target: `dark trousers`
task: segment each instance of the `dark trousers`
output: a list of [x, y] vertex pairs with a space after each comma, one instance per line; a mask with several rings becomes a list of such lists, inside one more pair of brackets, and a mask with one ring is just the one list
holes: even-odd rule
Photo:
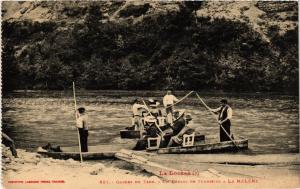
[[166, 109], [167, 119], [167, 123], [171, 124], [172, 126], [173, 122], [173, 106], [169, 105], [168, 104]]
[[88, 130], [82, 129], [84, 128], [79, 128], [80, 141], [81, 145], [81, 151], [84, 152], [88, 152]]
[[229, 138], [230, 134], [230, 128], [231, 124], [230, 120], [228, 120], [223, 123], [222, 124], [223, 128], [225, 129], [228, 134], [228, 136], [223, 129], [222, 129], [220, 125], [220, 139], [221, 143], [223, 141], [231, 141], [230, 136]]
[[166, 112], [166, 114], [171, 113], [173, 114], [173, 106], [170, 104], [171, 105], [167, 105]]

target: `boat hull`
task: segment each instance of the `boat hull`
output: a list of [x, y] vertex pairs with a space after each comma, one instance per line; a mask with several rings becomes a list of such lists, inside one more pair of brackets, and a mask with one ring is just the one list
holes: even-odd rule
[[[239, 151], [244, 150], [248, 148], [248, 139], [235, 140], [235, 144], [231, 141], [221, 142], [215, 143], [203, 144], [205, 137], [202, 135], [199, 136], [199, 140], [200, 139], [196, 145], [191, 147], [177, 147], [161, 148], [157, 150], [151, 152], [155, 152], [158, 154], [198, 154], [205, 153], [226, 152]], [[119, 152], [122, 149], [133, 149], [135, 143], [131, 143], [129, 144], [120, 144], [104, 145], [90, 146], [89, 149], [91, 151], [82, 153], [83, 160], [91, 160], [112, 159], [116, 159], [115, 154]], [[38, 150], [39, 154], [56, 159], [69, 159], [71, 158], [76, 160], [80, 160], [80, 155], [78, 151], [78, 145], [73, 147], [62, 147], [62, 152], [50, 152], [42, 150]]]
[[[108, 159], [112, 159], [114, 158], [117, 151], [113, 151], [109, 152], [88, 152], [82, 153], [82, 156], [83, 160], [91, 160]], [[63, 160], [70, 159], [79, 160], [80, 158], [80, 154], [77, 152], [37, 152], [40, 154], [44, 155], [48, 157], [51, 157], [55, 159], [65, 159]]]
[[140, 131], [134, 130], [120, 130], [120, 136], [121, 138], [136, 139], [140, 138]]
[[[130, 142], [129, 143], [129, 140], [127, 144], [117, 144], [105, 145], [89, 146], [89, 152], [84, 152], [83, 151], [82, 156], [84, 160], [94, 160], [109, 159], [113, 159], [115, 158], [115, 154], [122, 149], [131, 149], [134, 147], [135, 143], [134, 141]], [[78, 146], [73, 146], [71, 147], [61, 147], [62, 152], [51, 152], [43, 150], [40, 147], [37, 151], [39, 154], [56, 159], [68, 159], [73, 158], [71, 159], [79, 160], [80, 159], [80, 155], [79, 151]]]
[[157, 150], [157, 153], [160, 154], [190, 154], [209, 153], [222, 152], [235, 151], [239, 151], [243, 150], [248, 149], [248, 140], [246, 139], [243, 139], [239, 140], [235, 140], [234, 143], [231, 141], [220, 142], [216, 143], [202, 144], [198, 144], [194, 146], [190, 147], [180, 147], [182, 146], [177, 147], [161, 148]]

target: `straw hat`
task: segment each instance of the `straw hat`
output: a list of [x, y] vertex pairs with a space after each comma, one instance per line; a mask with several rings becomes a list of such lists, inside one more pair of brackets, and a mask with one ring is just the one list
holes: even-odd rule
[[160, 103], [158, 101], [153, 99], [150, 99], [148, 100], [150, 104], [150, 107], [156, 107], [160, 105]]
[[155, 102], [155, 100], [151, 98], [148, 99], [148, 100], [150, 104]]

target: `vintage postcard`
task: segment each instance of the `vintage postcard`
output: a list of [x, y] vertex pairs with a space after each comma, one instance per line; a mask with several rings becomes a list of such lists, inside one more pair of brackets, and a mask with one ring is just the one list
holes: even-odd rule
[[2, 56], [1, 63], [2, 162], [1, 187], [7, 189], [43, 189], [150, 188], [254, 188], [258, 189], [269, 188], [290, 189], [300, 187], [299, 124], [299, 86], [298, 1], [1, 1]]

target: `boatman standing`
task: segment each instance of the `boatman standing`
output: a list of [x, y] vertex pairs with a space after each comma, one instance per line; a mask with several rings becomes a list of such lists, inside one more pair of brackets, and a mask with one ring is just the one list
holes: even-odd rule
[[76, 118], [76, 125], [79, 131], [81, 147], [81, 151], [84, 152], [88, 152], [88, 132], [87, 119], [87, 115], [85, 113], [85, 108], [81, 107], [77, 109]]
[[166, 95], [164, 96], [163, 100], [163, 104], [166, 109], [167, 118], [167, 122], [171, 125], [173, 125], [173, 108], [174, 102], [180, 101], [173, 95], [171, 90], [168, 90]]
[[135, 130], [140, 130], [138, 131], [142, 132], [144, 131], [144, 127], [141, 119], [142, 117], [142, 113], [143, 115], [142, 111], [145, 110], [147, 110], [147, 107], [145, 105], [139, 104], [141, 103], [139, 99], [135, 99], [132, 106], [133, 120], [134, 131]]
[[[228, 101], [225, 99], [223, 99], [219, 102], [221, 102], [221, 106], [219, 108], [215, 109], [209, 109], [214, 113], [219, 114], [218, 121], [219, 119], [220, 129], [220, 141], [230, 141], [230, 131], [232, 115], [232, 108], [228, 105]], [[226, 131], [226, 132], [221, 128], [221, 124]], [[227, 135], [226, 133], [227, 131]]]

